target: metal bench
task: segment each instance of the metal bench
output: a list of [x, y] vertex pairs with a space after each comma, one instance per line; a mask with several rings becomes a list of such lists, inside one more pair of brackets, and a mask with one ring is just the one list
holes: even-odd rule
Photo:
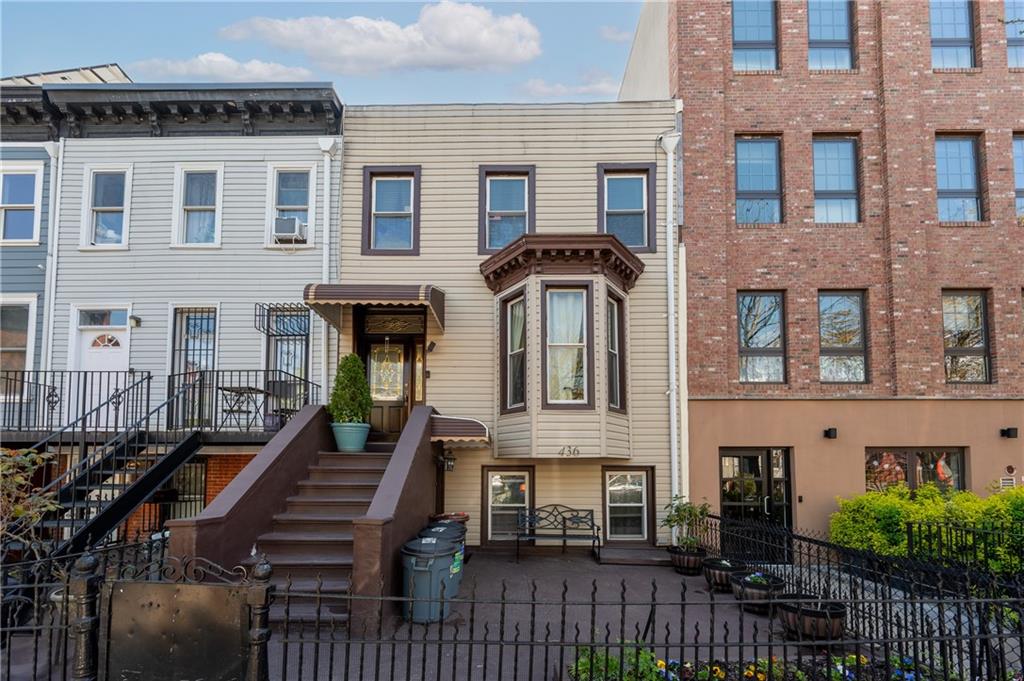
[[593, 510], [576, 509], [557, 504], [553, 504], [529, 509], [519, 509], [517, 516], [516, 549], [516, 563], [519, 559], [521, 542], [550, 539], [562, 541], [562, 552], [565, 553], [567, 541], [590, 541], [595, 559], [600, 560], [600, 527], [595, 524]]

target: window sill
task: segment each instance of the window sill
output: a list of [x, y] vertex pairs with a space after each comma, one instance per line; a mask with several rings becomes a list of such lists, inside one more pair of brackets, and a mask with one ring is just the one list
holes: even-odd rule
[[125, 245], [79, 245], [79, 251], [92, 252], [117, 251], [125, 251], [129, 250], [129, 246], [125, 244]]
[[865, 225], [861, 222], [857, 222], [855, 223], [813, 223], [815, 227], [828, 228], [863, 228]]
[[958, 68], [933, 68], [931, 73], [938, 74], [963, 74], [982, 73], [982, 67], [960, 67]]
[[939, 222], [939, 227], [950, 228], [984, 228], [991, 227], [991, 221], [955, 221], [953, 222]]
[[316, 246], [313, 244], [296, 244], [292, 245], [278, 244], [264, 244], [264, 250], [281, 251], [312, 250]]
[[850, 69], [809, 69], [809, 72], [812, 77], [816, 75], [859, 75], [861, 71], [857, 68]]
[[747, 223], [737, 222], [736, 227], [746, 229], [769, 228], [778, 228], [785, 227], [787, 223]]
[[171, 244], [169, 248], [177, 250], [177, 249], [186, 250], [218, 250], [222, 248], [220, 244]]
[[775, 69], [773, 70], [749, 70], [742, 71], [733, 70], [733, 76], [777, 76], [782, 75], [782, 69]]
[[7, 247], [31, 247], [40, 245], [40, 240], [0, 240], [0, 246]]

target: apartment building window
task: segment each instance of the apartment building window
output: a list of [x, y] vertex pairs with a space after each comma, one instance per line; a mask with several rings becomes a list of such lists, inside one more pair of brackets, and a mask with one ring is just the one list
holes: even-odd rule
[[0, 240], [3, 244], [38, 243], [40, 231], [40, 213], [43, 163], [30, 165], [12, 164], [4, 162], [0, 168]]
[[1024, 0], [1006, 0], [1005, 24], [1008, 50], [1008, 67], [1013, 68], [1024, 68]]
[[171, 360], [172, 374], [180, 374], [214, 369], [216, 354], [217, 320], [217, 307], [181, 307], [174, 310], [172, 337]]
[[937, 137], [935, 145], [938, 215], [939, 222], [950, 222], [977, 221], [981, 219], [982, 211], [978, 166], [977, 141], [974, 137], [951, 137]]
[[419, 242], [420, 166], [396, 166], [391, 167], [365, 167], [363, 191], [363, 246], [362, 251], [364, 255], [419, 255]]
[[786, 357], [784, 333], [784, 305], [782, 292], [740, 292], [738, 296], [738, 320], [740, 381], [746, 383], [784, 383], [786, 379]]
[[85, 169], [89, 190], [88, 201], [83, 204], [83, 226], [87, 231], [83, 232], [83, 246], [102, 248], [117, 248], [127, 246], [128, 240], [129, 214], [131, 178], [131, 168], [107, 168]]
[[[27, 304], [15, 304], [6, 302], [0, 306], [0, 371], [22, 371], [30, 368], [30, 331], [32, 327], [30, 321], [34, 315], [33, 305]], [[25, 385], [19, 380], [3, 380], [3, 395], [15, 394]]]
[[852, 3], [848, 0], [810, 0], [808, 5], [809, 59], [809, 69], [814, 70], [840, 70], [853, 68], [854, 63], [852, 41], [853, 30], [851, 12]]
[[969, 68], [975, 66], [973, 35], [973, 14], [972, 3], [968, 0], [931, 0], [930, 7], [932, 69], [955, 68]]
[[945, 372], [947, 383], [987, 383], [990, 379], [990, 352], [988, 336], [986, 296], [983, 291], [944, 291], [942, 297], [942, 304]]
[[1015, 188], [1016, 213], [1017, 221], [1020, 226], [1024, 226], [1024, 136], [1015, 136], [1013, 140], [1014, 164]]
[[174, 219], [172, 244], [176, 246], [205, 247], [215, 247], [220, 245], [220, 214], [223, 167], [220, 163], [200, 166], [176, 166], [175, 203], [178, 208]]
[[267, 233], [266, 244], [270, 246], [284, 247], [309, 245], [312, 241], [315, 218], [315, 164], [304, 166], [271, 164], [268, 169]]
[[494, 253], [523, 235], [535, 231], [535, 166], [480, 166], [480, 208], [478, 245], [480, 254]]
[[609, 407], [614, 410], [623, 410], [625, 406], [625, 382], [626, 368], [625, 357], [624, 308], [622, 299], [618, 296], [609, 292], [607, 301], [606, 318], [607, 340], [608, 395]]
[[598, 164], [599, 229], [603, 232], [614, 235], [627, 246], [637, 252], [653, 252], [655, 248], [655, 164]]
[[590, 285], [560, 285], [543, 284], [543, 318], [545, 377], [544, 406], [550, 408], [589, 408], [593, 406], [592, 395], [592, 347], [590, 343], [592, 324], [592, 290]]
[[864, 293], [859, 291], [833, 291], [819, 293], [819, 351], [820, 381], [827, 383], [862, 383], [866, 381], [866, 337], [864, 319]]
[[735, 144], [736, 162], [736, 222], [743, 224], [767, 224], [780, 223], [782, 218], [781, 170], [780, 163], [780, 139], [773, 137], [748, 137], [737, 139]]
[[733, 71], [760, 71], [777, 69], [777, 36], [776, 3], [772, 0], [735, 0], [732, 4], [733, 55]]
[[502, 367], [502, 409], [504, 413], [524, 410], [526, 403], [526, 310], [525, 295], [516, 294], [509, 299], [502, 302], [501, 337], [503, 362]]
[[646, 540], [648, 536], [648, 489], [647, 472], [643, 470], [605, 470], [605, 492], [607, 535], [607, 540]]
[[485, 469], [486, 488], [484, 494], [487, 504], [486, 522], [487, 526], [486, 539], [490, 541], [515, 539], [518, 516], [519, 512], [531, 508], [533, 495], [533, 468], [519, 469]]
[[865, 457], [865, 478], [867, 491], [883, 491], [892, 486], [902, 484], [914, 490], [924, 484], [932, 483], [945, 490], [964, 490], [964, 465], [965, 453], [963, 448], [951, 447], [920, 447], [916, 448], [894, 447], [892, 448], [868, 448]]
[[813, 143], [813, 160], [815, 196], [815, 223], [859, 223], [857, 141], [849, 138], [816, 138]]

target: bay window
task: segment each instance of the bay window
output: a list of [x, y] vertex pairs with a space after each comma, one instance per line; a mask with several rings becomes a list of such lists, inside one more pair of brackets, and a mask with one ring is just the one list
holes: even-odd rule
[[546, 407], [592, 407], [591, 374], [592, 368], [590, 339], [592, 322], [591, 301], [592, 296], [590, 283], [583, 286], [545, 284], [544, 289], [544, 335], [545, 385], [544, 394]]
[[609, 292], [606, 313], [607, 347], [608, 391], [608, 403], [610, 408], [620, 410], [625, 409], [625, 343], [623, 305], [621, 298]]
[[526, 397], [526, 307], [525, 296], [518, 295], [502, 303], [502, 349], [503, 361], [501, 369], [502, 383], [502, 409], [503, 413], [525, 409]]

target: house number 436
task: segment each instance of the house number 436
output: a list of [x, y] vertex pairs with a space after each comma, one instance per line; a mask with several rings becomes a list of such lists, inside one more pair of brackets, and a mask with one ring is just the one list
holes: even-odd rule
[[559, 456], [566, 457], [575, 457], [579, 456], [580, 452], [578, 447], [574, 445], [563, 445], [559, 451]]

